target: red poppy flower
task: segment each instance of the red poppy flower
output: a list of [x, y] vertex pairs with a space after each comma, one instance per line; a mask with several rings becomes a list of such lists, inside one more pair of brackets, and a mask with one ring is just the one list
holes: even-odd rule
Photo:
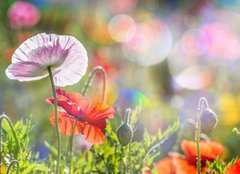
[[[113, 118], [114, 116], [114, 109], [110, 106], [104, 103], [100, 102], [93, 106], [91, 103], [86, 100], [83, 96], [78, 93], [72, 92], [74, 93], [69, 93], [59, 88], [56, 89], [58, 107], [59, 105], [65, 111], [58, 111], [58, 116], [59, 126], [60, 132], [66, 135], [71, 135], [74, 123], [77, 118], [78, 121], [76, 127], [73, 134], [77, 134], [81, 133], [85, 137], [88, 142], [95, 144], [102, 144], [104, 141], [104, 130], [106, 127], [106, 119]], [[50, 120], [51, 124], [55, 126], [54, 110], [51, 115]], [[50, 104], [54, 104], [54, 100], [52, 96], [45, 101]]]
[[170, 174], [175, 174], [175, 170], [176, 172], [174, 165], [173, 167], [172, 158], [168, 157], [166, 158], [165, 158], [159, 161], [159, 162], [155, 164], [155, 166], [157, 169], [159, 173]]
[[[215, 160], [217, 156], [222, 155], [224, 151], [224, 147], [220, 144], [216, 142], [210, 141], [201, 141], [200, 144], [201, 162], [202, 166], [205, 166], [206, 161], [210, 161], [211, 162]], [[197, 161], [197, 155], [196, 146], [196, 142], [192, 141], [183, 140], [181, 143], [181, 147], [186, 156], [187, 162], [193, 165], [195, 165]]]
[[234, 164], [226, 169], [225, 174], [240, 174], [240, 159], [238, 159]]
[[[194, 141], [190, 141], [184, 140], [181, 143], [181, 147], [185, 154], [185, 156], [172, 152], [169, 153], [170, 158], [166, 158], [162, 160], [155, 164], [159, 173], [170, 174], [195, 174], [197, 173], [196, 162], [196, 156], [197, 158], [196, 151], [196, 145]], [[210, 161], [214, 161], [218, 155], [222, 155], [224, 151], [224, 149], [222, 145], [218, 143], [210, 141], [201, 141], [200, 144], [201, 159], [202, 165], [202, 173], [205, 173], [203, 172], [209, 169], [205, 166], [206, 160]]]

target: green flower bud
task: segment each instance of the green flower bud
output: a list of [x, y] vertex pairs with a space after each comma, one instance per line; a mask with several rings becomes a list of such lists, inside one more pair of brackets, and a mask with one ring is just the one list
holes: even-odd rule
[[218, 121], [217, 116], [211, 109], [207, 108], [202, 112], [201, 117], [201, 128], [202, 132], [206, 134], [210, 134], [212, 131], [216, 126]]
[[125, 122], [121, 124], [117, 131], [117, 133], [118, 139], [121, 145], [124, 146], [128, 145], [132, 140], [133, 136], [133, 131], [131, 127], [128, 123]]
[[133, 131], [129, 123], [129, 118], [131, 114], [131, 109], [127, 108], [129, 109], [126, 109], [125, 114], [125, 122], [121, 124], [117, 131], [117, 133], [118, 139], [121, 145], [124, 146], [128, 145], [132, 140], [133, 136]]

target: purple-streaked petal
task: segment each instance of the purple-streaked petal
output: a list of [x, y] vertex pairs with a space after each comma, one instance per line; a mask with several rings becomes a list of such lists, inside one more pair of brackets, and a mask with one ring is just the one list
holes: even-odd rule
[[11, 64], [6, 70], [6, 74], [8, 78], [21, 81], [27, 81], [38, 80], [43, 78], [49, 75], [46, 69], [42, 67], [41, 66], [41, 65], [34, 62], [23, 61], [25, 62], [20, 62]]
[[78, 82], [85, 75], [88, 64], [87, 52], [86, 51], [82, 44], [75, 38], [70, 36], [60, 36], [59, 39], [59, 43], [67, 43], [65, 44], [60, 47], [64, 46], [65, 49], [68, 49], [68, 53], [66, 58], [62, 65], [53, 69], [54, 76], [54, 80], [56, 85], [61, 87], [74, 84]]
[[29, 57], [29, 53], [33, 50], [37, 49], [44, 46], [44, 45], [50, 41], [54, 40], [58, 37], [55, 35], [54, 35], [51, 37], [45, 33], [40, 33], [28, 39], [21, 44], [15, 52], [12, 57], [12, 63], [14, 63], [24, 61], [31, 61], [31, 58], [33, 57]]
[[[86, 49], [84, 47], [75, 37], [69, 36], [50, 34], [41, 33], [27, 40], [22, 44], [18, 48], [13, 55], [12, 59], [12, 63], [29, 62], [34, 63], [43, 69], [47, 69], [47, 67], [51, 67], [53, 73], [55, 85], [63, 87], [64, 86], [71, 85], [78, 82], [86, 72], [88, 62], [87, 53]], [[11, 79], [17, 79], [21, 76], [15, 76]], [[11, 75], [8, 77], [12, 77]]]

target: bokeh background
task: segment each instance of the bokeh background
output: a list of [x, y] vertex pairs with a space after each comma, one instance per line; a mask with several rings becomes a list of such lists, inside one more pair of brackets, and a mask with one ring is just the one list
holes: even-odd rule
[[[231, 131], [235, 127], [240, 127], [240, 6], [240, 0], [100, 0], [35, 0], [23, 1], [33, 4], [37, 9], [38, 19], [33, 26], [12, 26], [10, 19], [10, 9], [16, 0], [0, 0], [0, 113], [4, 112], [15, 121], [22, 117], [32, 114], [35, 124], [33, 144], [42, 144], [44, 140], [54, 141], [54, 132], [48, 120], [52, 107], [45, 104], [45, 99], [52, 95], [48, 78], [38, 81], [24, 83], [7, 79], [5, 72], [6, 67], [11, 63], [11, 57], [15, 49], [26, 39], [41, 32], [72, 35], [82, 42], [88, 52], [89, 62], [88, 73], [95, 66], [103, 66], [107, 72], [108, 84], [107, 99], [108, 103], [123, 110], [129, 107], [133, 109], [140, 104], [142, 108], [141, 119], [141, 126], [146, 127], [153, 135], [159, 128], [163, 130], [179, 118], [182, 125], [190, 118], [195, 119], [197, 115], [197, 105], [199, 97], [203, 96], [207, 98], [211, 107], [217, 113], [219, 121], [217, 126], [210, 136], [213, 140], [221, 142], [227, 149], [226, 158], [231, 158], [240, 155], [240, 139]], [[101, 87], [101, 77], [97, 75], [87, 96], [89, 99], [100, 95]], [[80, 92], [86, 80], [87, 75], [79, 83], [73, 86], [66, 87], [66, 90]], [[22, 13], [27, 15], [30, 11], [18, 9]]]

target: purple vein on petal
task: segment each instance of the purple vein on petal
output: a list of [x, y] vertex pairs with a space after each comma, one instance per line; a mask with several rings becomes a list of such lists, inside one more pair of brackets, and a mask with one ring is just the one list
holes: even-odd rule
[[48, 74], [45, 68], [40, 65], [40, 64], [34, 62], [26, 61], [22, 61], [24, 62], [19, 62], [11, 64], [6, 70], [6, 75], [11, 79], [16, 79], [20, 81], [25, 81], [38, 80], [43, 78], [47, 76]]

